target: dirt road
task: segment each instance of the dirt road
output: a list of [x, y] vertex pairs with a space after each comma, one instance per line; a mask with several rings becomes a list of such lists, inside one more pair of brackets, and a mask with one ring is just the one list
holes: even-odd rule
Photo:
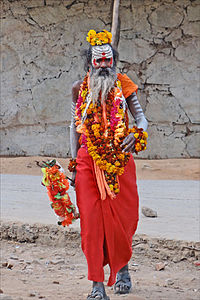
[[[20, 300], [39, 299], [54, 300], [58, 299], [69, 300], [85, 300], [91, 289], [91, 284], [87, 279], [87, 265], [80, 247], [80, 241], [74, 243], [71, 239], [66, 246], [59, 247], [46, 244], [22, 243], [11, 241], [11, 236], [6, 240], [1, 241], [1, 281], [0, 300]], [[176, 300], [193, 300], [200, 299], [200, 274], [199, 261], [195, 262], [197, 258], [195, 250], [189, 247], [184, 247], [179, 254], [179, 259], [170, 256], [170, 246], [163, 251], [153, 243], [149, 242], [149, 248], [146, 252], [145, 245], [141, 244], [134, 246], [132, 258], [130, 262], [130, 272], [133, 283], [133, 289], [131, 294], [124, 296], [115, 296], [112, 288], [106, 288], [108, 294], [112, 300], [118, 300], [122, 299], [131, 300], [140, 300], [144, 299], [157, 300], [167, 299]], [[153, 179], [199, 180], [199, 160], [194, 159], [190, 160], [176, 159], [174, 160], [160, 160], [156, 161], [140, 160], [136, 160], [137, 171], [138, 179]], [[1, 158], [1, 173], [16, 174], [41, 175], [40, 169], [36, 166], [35, 161], [40, 161], [45, 158], [38, 157], [26, 158]], [[164, 269], [157, 272], [155, 268], [157, 263], [163, 263]], [[57, 159], [65, 167], [67, 164], [67, 160], [63, 159]], [[109, 272], [108, 267], [105, 270], [105, 281], [107, 281]]]
[[[85, 259], [79, 246], [70, 243], [68, 247], [60, 248], [49, 246], [44, 246], [33, 244], [19, 243], [3, 241], [2, 248], [1, 265], [3, 264], [1, 271], [3, 293], [11, 296], [13, 300], [43, 299], [54, 300], [58, 299], [71, 300], [85, 300], [91, 288], [91, 284], [87, 279], [87, 269]], [[166, 265], [164, 270], [156, 271], [155, 266], [160, 261], [152, 257], [147, 257], [142, 250], [142, 246], [138, 246], [134, 251], [133, 257], [130, 262], [130, 272], [133, 283], [133, 288], [132, 293], [126, 296], [120, 296], [114, 295], [112, 288], [106, 288], [108, 294], [112, 300], [117, 300], [124, 299], [128, 300], [151, 299], [194, 300], [200, 298], [199, 278], [200, 274], [199, 267], [195, 266], [193, 260], [184, 260], [176, 263], [172, 261], [165, 260], [163, 261]], [[105, 276], [107, 281], [109, 270], [106, 268]]]

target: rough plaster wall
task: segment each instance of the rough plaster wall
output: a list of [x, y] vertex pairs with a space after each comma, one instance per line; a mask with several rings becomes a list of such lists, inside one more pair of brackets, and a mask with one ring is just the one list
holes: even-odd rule
[[[1, 102], [2, 126], [1, 155], [41, 155], [64, 156], [69, 155], [69, 135], [71, 90], [72, 82], [84, 76], [83, 63], [80, 57], [80, 50], [87, 47], [85, 37], [89, 29], [99, 30], [104, 28], [110, 31], [111, 21], [111, 0], [84, 0], [80, 1], [64, 0], [3, 0], [1, 6], [1, 39], [2, 43], [1, 48]], [[139, 98], [149, 123], [149, 137], [148, 150], [140, 154], [139, 157], [157, 158], [180, 157], [199, 157], [199, 106], [198, 102], [199, 88], [199, 71], [198, 67], [200, 47], [199, 43], [200, 27], [200, 1], [184, 0], [160, 0], [155, 1], [145, 0], [121, 0], [120, 14], [121, 18], [121, 34], [119, 48], [120, 55], [119, 70], [128, 74], [139, 86]]]

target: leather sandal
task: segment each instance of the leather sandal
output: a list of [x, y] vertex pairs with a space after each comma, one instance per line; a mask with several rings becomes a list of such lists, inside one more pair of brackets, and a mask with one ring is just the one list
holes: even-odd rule
[[88, 294], [87, 300], [110, 300], [110, 299], [100, 287], [93, 287], [92, 293], [89, 296]]
[[130, 291], [132, 286], [131, 279], [130, 275], [128, 271], [122, 273], [118, 272], [117, 275], [117, 277], [116, 282], [114, 286], [115, 295], [116, 294], [128, 294]]

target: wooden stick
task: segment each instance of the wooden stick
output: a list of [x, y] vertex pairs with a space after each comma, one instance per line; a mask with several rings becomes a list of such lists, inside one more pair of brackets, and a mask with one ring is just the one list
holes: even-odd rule
[[113, 10], [112, 27], [111, 34], [112, 32], [112, 45], [117, 51], [118, 42], [117, 31], [119, 24], [119, 8], [120, 0], [114, 0]]
[[73, 182], [75, 181], [70, 178], [71, 177], [66, 176], [66, 178], [72, 182]]

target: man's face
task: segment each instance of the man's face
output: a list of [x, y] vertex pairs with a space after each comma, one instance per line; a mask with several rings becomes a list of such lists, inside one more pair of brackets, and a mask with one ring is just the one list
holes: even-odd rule
[[92, 91], [93, 102], [94, 102], [98, 101], [100, 92], [101, 90], [101, 99], [103, 102], [106, 98], [109, 92], [114, 86], [114, 84], [117, 78], [115, 67], [115, 65], [113, 62], [113, 52], [111, 46], [108, 44], [104, 44], [106, 45], [92, 47], [92, 59], [91, 64], [92, 64], [90, 72], [90, 87]]
[[[111, 47], [107, 44], [108, 45], [97, 46], [93, 47], [92, 52], [92, 65], [94, 69], [97, 69], [102, 68], [102, 73], [105, 73], [107, 68], [112, 68], [113, 66], [113, 53]], [[100, 73], [99, 75], [101, 75]], [[105, 74], [101, 74], [103, 75]]]

